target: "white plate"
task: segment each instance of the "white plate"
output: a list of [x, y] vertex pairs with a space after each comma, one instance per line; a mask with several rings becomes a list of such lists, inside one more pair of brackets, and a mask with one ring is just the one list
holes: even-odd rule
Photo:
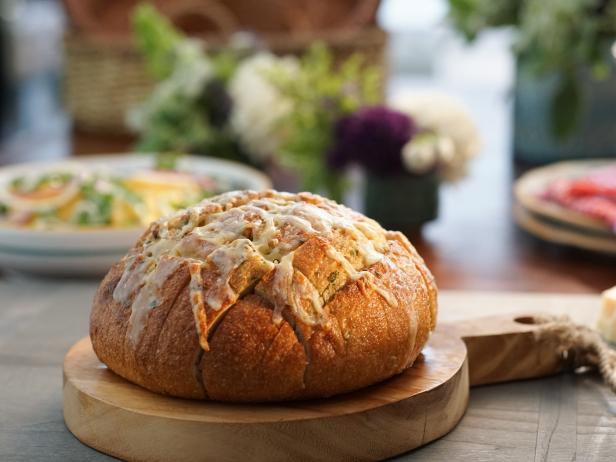
[[547, 220], [541, 216], [525, 209], [519, 204], [514, 207], [514, 217], [518, 225], [527, 232], [545, 241], [592, 251], [610, 255], [616, 255], [616, 239], [598, 234], [585, 231], [582, 229], [561, 224], [557, 221], [551, 221]]
[[[109, 229], [73, 229], [39, 230], [0, 226], [0, 268], [42, 274], [91, 276], [103, 274], [111, 265], [122, 257], [143, 231], [143, 228]], [[108, 155], [86, 156], [60, 162], [46, 162], [21, 164], [0, 168], [0, 189], [4, 188], [9, 181], [16, 176], [33, 173], [39, 171], [69, 169], [74, 166], [84, 166], [99, 171], [122, 175], [153, 167], [153, 157], [142, 154]], [[216, 179], [228, 190], [241, 189], [263, 190], [271, 187], [271, 181], [259, 171], [238, 163], [213, 158], [193, 156], [184, 156], [179, 161], [178, 170], [203, 174]]]
[[539, 216], [550, 220], [601, 234], [605, 236], [615, 238], [614, 233], [607, 224], [602, 221], [568, 209], [556, 203], [542, 199], [542, 195], [553, 181], [561, 179], [574, 178], [589, 174], [598, 169], [614, 164], [614, 159], [610, 160], [581, 160], [560, 162], [546, 166], [533, 169], [524, 174], [515, 182], [514, 193], [517, 200], [524, 208]]

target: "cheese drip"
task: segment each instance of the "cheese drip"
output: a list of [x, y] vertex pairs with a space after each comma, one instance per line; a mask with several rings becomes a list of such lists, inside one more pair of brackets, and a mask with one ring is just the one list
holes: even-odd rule
[[333, 247], [329, 246], [327, 250], [327, 255], [339, 263], [352, 280], [357, 280], [361, 278], [387, 302], [391, 306], [397, 306], [398, 303], [395, 297], [384, 287], [380, 285], [374, 275], [367, 271], [357, 271], [344, 256]]
[[[282, 310], [289, 308], [295, 317], [308, 324], [327, 323], [327, 317], [318, 291], [303, 274], [293, 271], [293, 252], [313, 235], [332, 240], [337, 239], [339, 234], [346, 236], [352, 240], [362, 267], [368, 267], [382, 260], [387, 247], [384, 230], [376, 223], [344, 207], [325, 201], [318, 204], [310, 203], [309, 196], [282, 194], [273, 197], [257, 198], [230, 208], [229, 201], [240, 202], [241, 194], [231, 193], [174, 215], [158, 225], [156, 239], [146, 241], [141, 253], [126, 258], [124, 272], [113, 294], [114, 299], [125, 306], [132, 305], [130, 338], [138, 339], [149, 311], [157, 307], [157, 295], [164, 281], [176, 270], [168, 265], [159, 268], [165, 259], [172, 257], [188, 262], [190, 272], [190, 299], [202, 347], [207, 350], [208, 312], [224, 310], [235, 303], [240, 295], [231, 286], [230, 281], [235, 271], [250, 257], [259, 257], [268, 270], [273, 270], [274, 318], [278, 323], [282, 318]], [[370, 272], [357, 270], [340, 252], [330, 245], [326, 254], [339, 263], [352, 281], [361, 278], [392, 306], [397, 305], [397, 300]], [[205, 282], [202, 275], [204, 268], [211, 272]]]
[[113, 300], [123, 305], [127, 305], [134, 294], [144, 284], [145, 280], [143, 274], [145, 266], [150, 263], [139, 254], [126, 256], [124, 262], [124, 268], [120, 279], [116, 285], [113, 294]]
[[203, 298], [203, 282], [201, 274], [202, 268], [202, 264], [199, 262], [191, 262], [189, 265], [190, 278], [189, 292], [189, 296], [196, 325], [197, 332], [201, 347], [206, 351], [209, 351], [209, 346], [207, 340], [207, 329], [208, 327]]
[[[282, 311], [289, 307], [296, 318], [309, 325], [326, 323], [326, 318], [323, 306], [318, 291], [309, 280], [299, 273], [296, 274], [293, 265], [294, 252], [292, 252], [283, 257], [278, 265], [276, 265], [272, 285], [273, 290], [274, 306], [273, 318], [274, 322], [279, 323], [282, 319]], [[304, 301], [308, 301], [311, 309], [307, 310], [304, 306]]]
[[164, 257], [159, 262], [155, 270], [149, 273], [132, 304], [132, 309], [129, 321], [128, 339], [134, 344], [138, 342], [149, 311], [157, 307], [160, 303], [163, 297], [162, 290], [164, 285], [181, 264], [181, 260], [176, 258]]
[[219, 248], [210, 254], [208, 260], [212, 262], [216, 268], [217, 276], [214, 282], [210, 284], [206, 291], [205, 301], [210, 308], [217, 310], [234, 303], [237, 299], [239, 294], [234, 291], [230, 284], [230, 280], [233, 272], [255, 252], [251, 242], [247, 239], [239, 239], [234, 241], [230, 244]]

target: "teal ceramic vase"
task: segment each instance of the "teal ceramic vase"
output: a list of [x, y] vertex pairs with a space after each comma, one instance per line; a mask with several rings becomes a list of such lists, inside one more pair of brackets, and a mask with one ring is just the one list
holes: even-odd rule
[[[580, 97], [580, 108], [577, 118], [577, 122], [567, 136], [557, 136], [552, 128], [552, 101], [563, 77], [555, 74], [538, 76], [526, 61], [520, 58], [517, 63], [516, 79], [514, 93], [513, 147], [514, 157], [518, 163], [529, 165], [539, 165], [563, 160], [597, 158], [616, 158], [616, 66], [612, 65], [612, 75], [603, 80], [595, 80], [588, 70], [578, 73], [577, 79]], [[575, 114], [564, 114], [565, 117], [575, 117]], [[609, 58], [613, 63], [614, 59], [610, 54]]]
[[439, 182], [436, 173], [420, 176], [405, 175], [383, 176], [367, 174], [365, 183], [364, 202], [364, 208], [365, 214], [379, 222], [384, 228], [406, 232], [417, 230], [424, 224], [435, 219], [438, 215], [439, 199]]

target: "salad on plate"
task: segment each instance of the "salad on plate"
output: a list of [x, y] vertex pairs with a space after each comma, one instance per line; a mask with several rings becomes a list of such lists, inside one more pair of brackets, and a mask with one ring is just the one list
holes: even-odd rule
[[83, 276], [103, 274], [124, 255], [147, 226], [153, 221], [199, 202], [206, 197], [228, 191], [244, 189], [261, 190], [272, 187], [270, 180], [259, 171], [238, 163], [202, 156], [163, 154], [129, 154], [84, 156], [64, 161], [42, 162], [18, 164], [0, 168], [0, 270], [15, 270], [28, 273]]
[[153, 168], [121, 173], [77, 165], [70, 168], [66, 166], [17, 175], [6, 182], [0, 194], [0, 225], [36, 229], [77, 228], [116, 228], [143, 227], [152, 221], [227, 189], [214, 178], [206, 175], [176, 170], [158, 161]]

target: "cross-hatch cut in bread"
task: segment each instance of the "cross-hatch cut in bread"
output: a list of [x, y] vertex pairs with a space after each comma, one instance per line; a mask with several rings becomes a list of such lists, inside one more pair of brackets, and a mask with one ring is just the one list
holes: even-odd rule
[[376, 222], [339, 204], [312, 194], [240, 191], [224, 194], [152, 224], [128, 255], [111, 269], [95, 297], [91, 320], [91, 337], [96, 353], [114, 372], [153, 391], [184, 397], [233, 401], [269, 401], [328, 396], [364, 387], [403, 371], [415, 361], [436, 323], [436, 289], [433, 278], [414, 248], [402, 234], [383, 230]]

